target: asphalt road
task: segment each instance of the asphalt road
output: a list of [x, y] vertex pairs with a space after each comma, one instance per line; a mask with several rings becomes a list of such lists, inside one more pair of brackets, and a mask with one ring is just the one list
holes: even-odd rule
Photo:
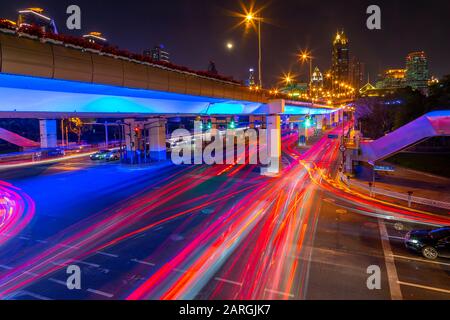
[[[313, 140], [310, 150], [300, 150], [295, 146], [296, 138], [287, 136], [283, 142], [283, 174], [277, 178], [260, 177], [257, 166], [206, 166], [178, 167], [168, 163], [159, 163], [148, 166], [134, 167], [113, 163], [91, 163], [87, 158], [40, 166], [0, 172], [0, 179], [19, 189], [32, 199], [35, 211], [31, 220], [19, 234], [0, 234], [6, 242], [0, 246], [0, 297], [4, 299], [392, 299], [450, 299], [449, 260], [427, 261], [405, 249], [401, 241], [408, 230], [427, 228], [431, 226], [408, 222], [404, 214], [379, 205], [344, 197], [329, 186], [323, 177], [333, 177], [338, 167], [338, 143], [326, 138]], [[68, 290], [66, 269], [68, 265], [78, 265], [82, 271], [82, 290]], [[368, 290], [366, 283], [368, 266], [379, 266], [381, 270], [381, 290]], [[401, 224], [394, 218], [401, 213]], [[387, 214], [391, 216], [389, 220], [381, 220]]]

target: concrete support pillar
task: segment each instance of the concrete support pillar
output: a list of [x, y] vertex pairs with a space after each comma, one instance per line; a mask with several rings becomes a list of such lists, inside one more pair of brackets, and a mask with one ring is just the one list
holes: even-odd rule
[[135, 120], [133, 119], [125, 119], [124, 134], [125, 132], [125, 142], [127, 154], [131, 154], [135, 149], [135, 130], [134, 132], [135, 126]]
[[281, 170], [281, 119], [280, 115], [284, 110], [285, 103], [284, 100], [274, 100], [268, 103], [268, 110], [269, 114], [266, 118], [267, 137], [266, 138], [268, 157], [270, 163], [268, 167], [262, 168], [261, 173], [263, 175], [271, 176], [279, 174]]
[[326, 114], [324, 118], [325, 124], [327, 128], [332, 125], [332, 114]]
[[339, 110], [339, 122], [342, 122], [344, 119], [344, 110]]
[[323, 115], [316, 115], [317, 130], [321, 130], [323, 129], [325, 116]]
[[333, 124], [335, 124], [339, 122], [339, 116], [338, 112], [334, 112], [332, 115], [332, 120]]
[[148, 125], [149, 131], [150, 157], [153, 160], [159, 161], [163, 161], [167, 159], [166, 138], [166, 119], [155, 119]]
[[53, 148], [57, 147], [57, 121], [55, 120], [39, 120], [40, 128], [40, 136], [41, 148]]

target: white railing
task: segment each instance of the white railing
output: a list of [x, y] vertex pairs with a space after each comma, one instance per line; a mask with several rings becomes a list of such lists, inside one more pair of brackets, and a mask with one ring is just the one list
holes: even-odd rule
[[415, 203], [435, 207], [450, 210], [450, 203], [448, 202], [441, 201], [425, 198], [418, 197], [403, 193], [391, 191], [384, 189], [376, 187], [371, 187], [367, 184], [357, 181], [350, 179], [350, 182], [347, 177], [341, 174], [341, 180], [349, 186], [354, 186], [362, 189], [372, 194], [377, 195], [375, 194], [382, 195], [401, 200], [403, 200], [409, 203]]

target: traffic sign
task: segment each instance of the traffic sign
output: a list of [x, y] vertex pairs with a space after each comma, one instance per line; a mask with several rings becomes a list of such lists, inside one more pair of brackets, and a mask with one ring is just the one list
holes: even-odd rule
[[334, 139], [334, 140], [339, 138], [339, 135], [333, 134], [329, 134], [328, 137], [330, 139]]
[[391, 166], [374, 166], [374, 170], [376, 171], [393, 172], [395, 171], [395, 168]]
[[343, 145], [341, 145], [339, 149], [342, 153], [343, 153], [347, 151], [347, 148]]

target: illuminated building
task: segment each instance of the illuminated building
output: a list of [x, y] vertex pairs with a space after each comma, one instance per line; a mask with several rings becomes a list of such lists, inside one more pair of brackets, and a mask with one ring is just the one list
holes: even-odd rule
[[360, 96], [364, 97], [369, 96], [375, 96], [377, 95], [376, 91], [376, 87], [374, 86], [369, 82], [368, 83], [359, 89], [359, 92]]
[[294, 98], [306, 97], [308, 95], [309, 89], [309, 84], [305, 83], [296, 83], [292, 82], [292, 83], [287, 84], [284, 88], [280, 89], [280, 92]]
[[85, 35], [83, 35], [83, 38], [87, 40], [91, 43], [93, 43], [105, 46], [108, 43], [106, 38], [104, 38], [100, 32], [90, 32], [89, 34]]
[[377, 82], [377, 88], [380, 89], [397, 89], [406, 87], [406, 80], [405, 78], [406, 74], [406, 70], [404, 69], [389, 69], [387, 70], [386, 70], [381, 80]]
[[150, 57], [153, 61], [165, 62], [170, 63], [170, 54], [166, 51], [164, 46], [162, 45], [158, 45], [160, 46], [156, 46], [152, 49], [146, 50], [144, 52], [144, 56]]
[[333, 80], [335, 81], [348, 83], [349, 77], [349, 43], [348, 39], [343, 31], [337, 33], [335, 37], [333, 42], [332, 63], [332, 70]]
[[40, 8], [27, 8], [29, 9], [20, 10], [19, 13], [17, 25], [20, 27], [25, 26], [37, 26], [41, 28], [45, 32], [49, 32], [57, 34], [57, 29], [54, 20], [47, 16], [43, 14], [44, 10]]
[[250, 70], [249, 68], [249, 77], [247, 81], [247, 85], [250, 87], [254, 87], [256, 84], [254, 70], [252, 67]]
[[349, 74], [349, 79], [351, 86], [357, 90], [358, 90], [364, 85], [365, 65], [361, 62], [355, 57], [354, 56], [351, 60]]
[[428, 89], [428, 82], [430, 79], [428, 65], [428, 61], [425, 52], [414, 52], [409, 54], [406, 59], [406, 85], [412, 87], [413, 89], [424, 90]]
[[320, 71], [318, 67], [317, 66], [312, 74], [311, 81], [311, 86], [314, 88], [323, 88], [324, 80], [323, 75]]

